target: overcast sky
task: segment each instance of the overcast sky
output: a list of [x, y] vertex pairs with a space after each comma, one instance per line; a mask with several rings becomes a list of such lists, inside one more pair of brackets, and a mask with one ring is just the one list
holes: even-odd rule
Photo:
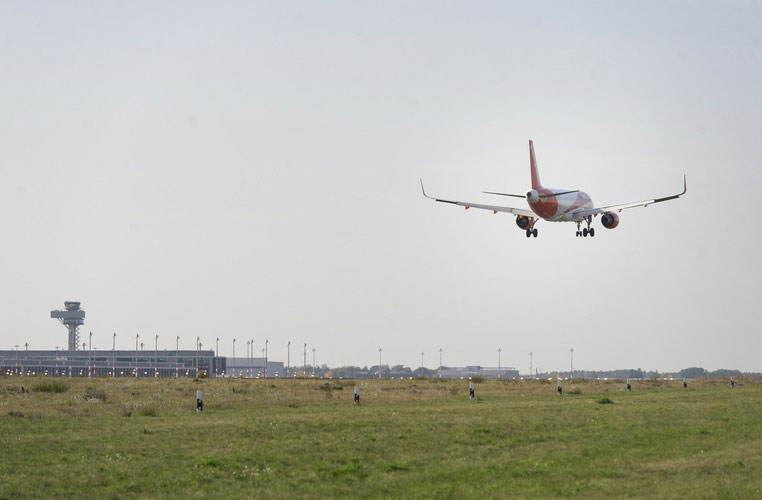
[[[246, 338], [254, 338], [257, 352], [269, 338], [271, 358], [286, 360], [286, 342], [316, 350], [318, 363], [371, 365], [378, 362], [409, 365], [435, 367], [442, 347], [445, 365], [497, 365], [497, 348], [502, 348], [502, 364], [528, 371], [530, 350], [542, 370], [568, 369], [571, 346], [579, 369], [639, 368], [666, 371], [692, 366], [761, 371], [760, 298], [762, 235], [757, 217], [762, 179], [762, 5], [758, 2], [36, 2], [0, 2], [0, 165], [2, 350], [29, 341], [31, 349], [66, 346], [66, 330], [48, 315], [66, 300], [81, 300], [96, 347], [109, 350], [113, 331], [119, 348], [131, 348], [136, 332], [166, 348], [194, 346], [197, 335], [208, 348], [219, 335], [221, 355], [230, 355], [233, 336], [242, 354]], [[599, 206], [679, 193], [686, 173], [689, 193], [679, 200], [623, 212], [618, 229], [605, 230], [596, 219], [596, 238], [576, 238], [574, 224], [538, 222], [539, 237], [528, 240], [511, 216], [435, 203], [420, 196], [419, 176], [433, 195], [478, 202], [527, 204], [481, 194], [482, 189], [524, 193], [530, 185], [527, 139], [533, 139], [544, 186], [585, 190]]]

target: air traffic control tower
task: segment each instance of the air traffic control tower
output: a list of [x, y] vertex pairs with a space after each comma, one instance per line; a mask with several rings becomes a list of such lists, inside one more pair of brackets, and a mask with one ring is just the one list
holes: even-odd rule
[[74, 351], [78, 350], [79, 342], [79, 326], [84, 325], [85, 311], [80, 309], [80, 302], [70, 301], [65, 301], [65, 310], [57, 310], [51, 311], [51, 318], [58, 319], [69, 330], [68, 351]]

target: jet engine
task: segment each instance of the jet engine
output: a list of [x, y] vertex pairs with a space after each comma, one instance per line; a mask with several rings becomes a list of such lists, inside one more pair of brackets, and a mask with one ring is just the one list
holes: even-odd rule
[[526, 229], [530, 227], [532, 222], [532, 218], [525, 216], [517, 216], [516, 219], [516, 223], [518, 227], [522, 229]]
[[613, 229], [617, 227], [619, 223], [619, 219], [618, 214], [611, 212], [605, 212], [601, 218], [601, 222], [604, 227], [608, 229]]
[[533, 189], [533, 190], [527, 192], [526, 194], [526, 198], [529, 203], [536, 203], [540, 200], [539, 195], [537, 191]]

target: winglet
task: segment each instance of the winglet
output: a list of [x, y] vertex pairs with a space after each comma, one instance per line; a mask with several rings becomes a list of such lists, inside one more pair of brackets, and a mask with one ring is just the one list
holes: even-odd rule
[[422, 179], [419, 178], [420, 183], [423, 196], [430, 199], [436, 199], [426, 194], [422, 180]]
[[687, 177], [685, 173], [684, 176], [684, 191], [680, 194], [685, 194], [687, 191]]

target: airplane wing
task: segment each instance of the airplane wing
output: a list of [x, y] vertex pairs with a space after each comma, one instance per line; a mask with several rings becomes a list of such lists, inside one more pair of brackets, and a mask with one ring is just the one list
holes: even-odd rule
[[500, 212], [509, 213], [515, 215], [525, 216], [535, 218], [539, 217], [533, 212], [529, 210], [502, 206], [490, 205], [450, 200], [441, 199], [427, 195], [424, 188], [422, 180], [421, 181], [421, 187], [423, 195], [427, 198], [440, 202], [452, 204], [465, 207], [466, 209], [473, 208], [488, 210], [490, 210], [494, 213]]
[[679, 198], [687, 192], [687, 180], [684, 174], [684, 189], [681, 193], [664, 197], [623, 204], [574, 211], [572, 215], [576, 217], [586, 217], [590, 215], [597, 215], [612, 211], [620, 212], [624, 209], [632, 208], [641, 206], [645, 207], [652, 204]]

